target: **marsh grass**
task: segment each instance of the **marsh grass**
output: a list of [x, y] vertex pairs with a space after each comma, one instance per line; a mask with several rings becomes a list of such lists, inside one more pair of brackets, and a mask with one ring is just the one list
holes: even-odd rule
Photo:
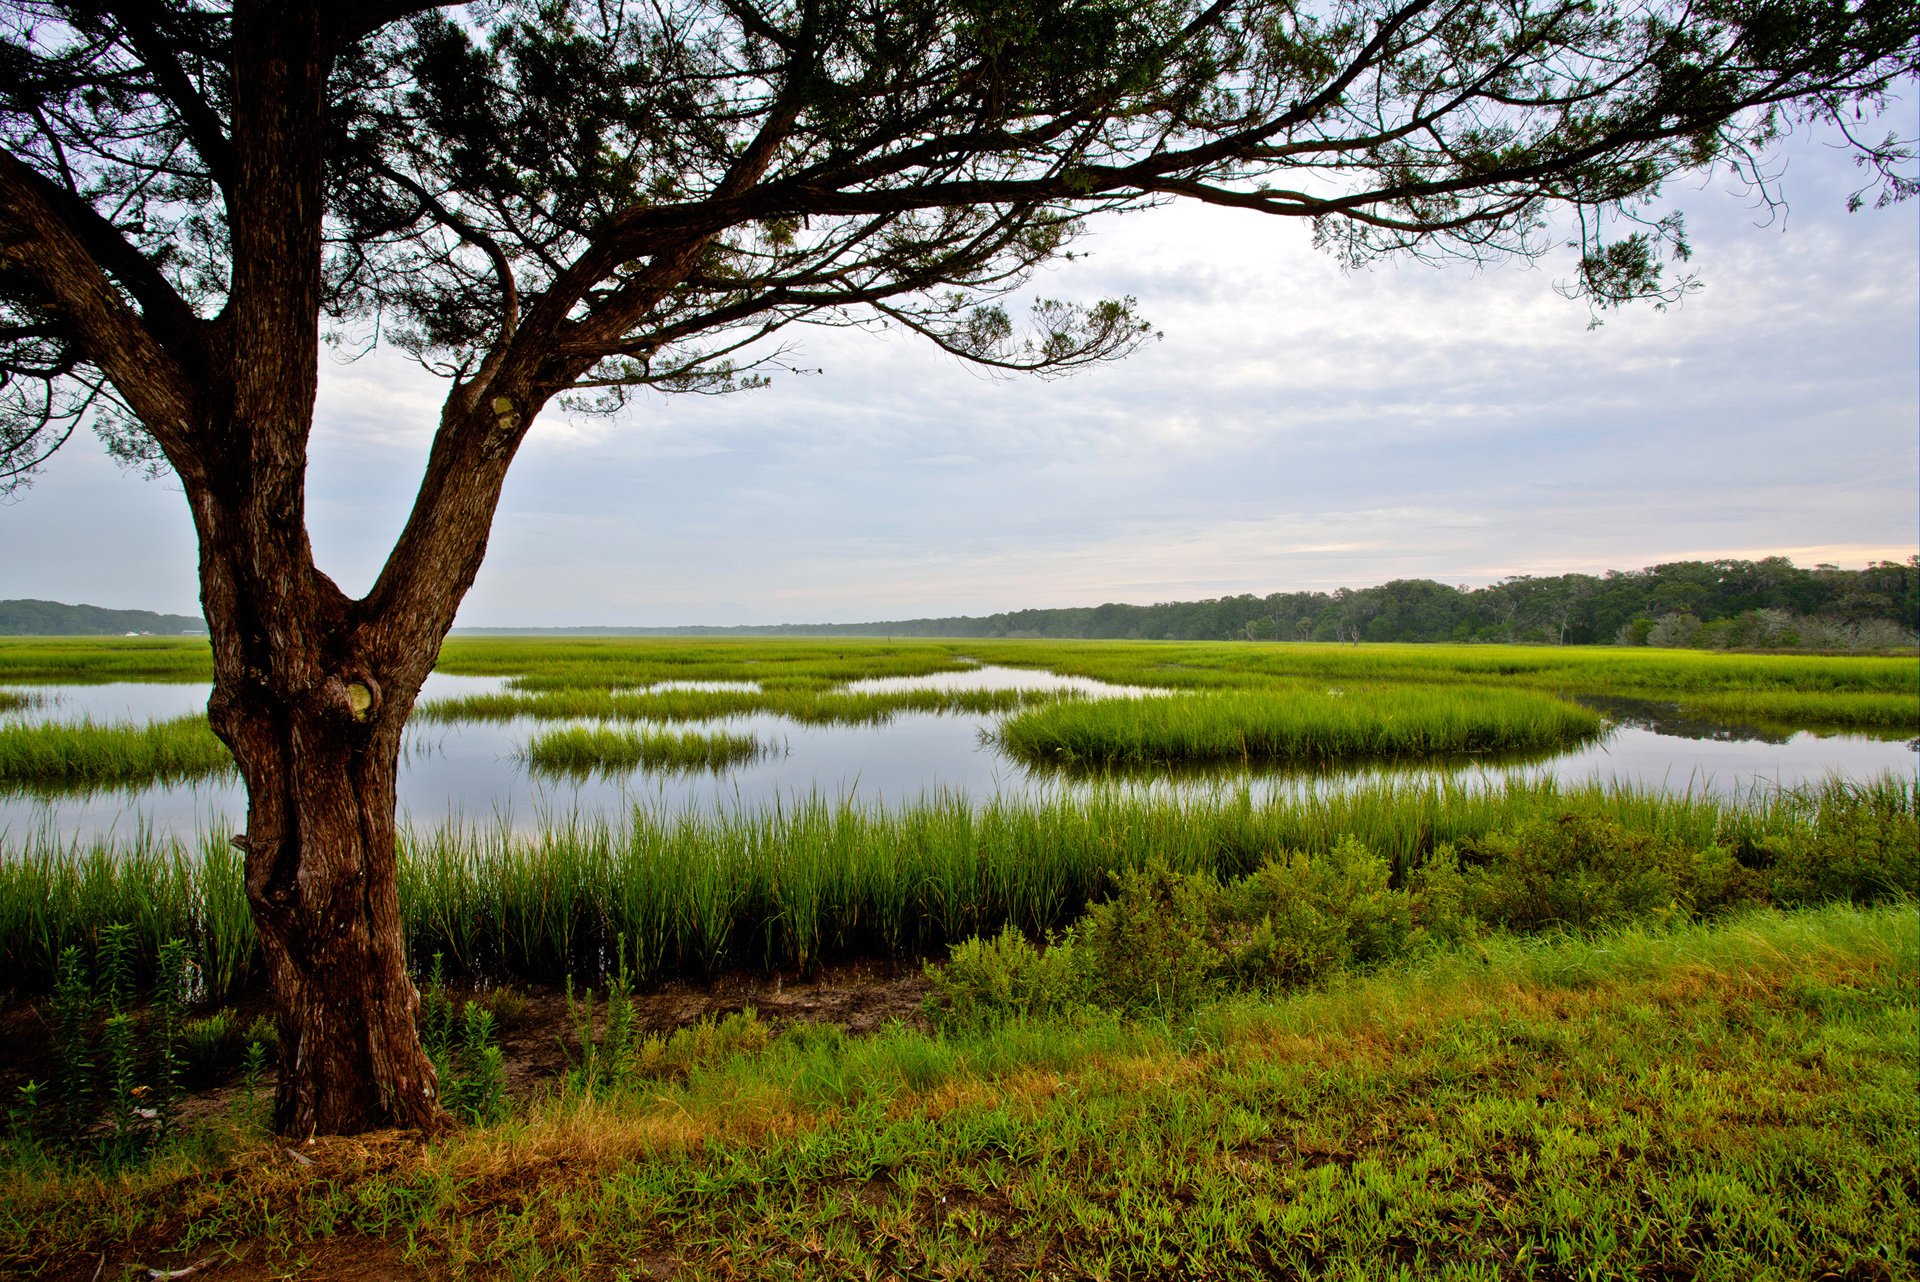
[[92, 684], [121, 681], [192, 682], [212, 680], [211, 650], [207, 638], [83, 638], [0, 638], [0, 683], [63, 683]]
[[760, 713], [775, 715], [805, 724], [881, 724], [903, 713], [963, 713], [983, 716], [1069, 697], [1065, 692], [1022, 690], [924, 690], [854, 693], [832, 690], [724, 690], [674, 689], [639, 691], [566, 687], [529, 693], [511, 691], [434, 700], [421, 706], [414, 719], [425, 722], [582, 719], [652, 721], [697, 721]]
[[[1882, 691], [1769, 691], [1733, 691], [1685, 695], [1678, 701], [1684, 713], [1705, 719], [1738, 722], [1756, 722], [1794, 727], [1882, 730], [1908, 734], [1917, 728], [1914, 696]], [[1915, 669], [1915, 680], [1920, 683], [1920, 669]]]
[[71, 792], [190, 779], [233, 770], [233, 759], [202, 716], [191, 715], [163, 722], [81, 722], [0, 723], [0, 791]]
[[751, 735], [717, 732], [628, 731], [597, 727], [567, 727], [543, 733], [531, 740], [524, 753], [531, 770], [556, 775], [626, 774], [638, 769], [671, 773], [721, 772], [783, 751], [780, 746]]
[[[1788, 856], [1805, 864], [1810, 885], [1845, 885], [1819, 864], [1823, 832], [1861, 831], [1846, 842], [1861, 849], [1911, 831], [1917, 798], [1912, 780], [1890, 779], [1720, 800], [1628, 787], [1513, 780], [1478, 788], [1454, 782], [1380, 780], [1350, 791], [1255, 802], [1244, 792], [1173, 798], [1116, 789], [1042, 801], [973, 803], [960, 796], [933, 797], [893, 810], [809, 798], [780, 808], [674, 816], [637, 812], [629, 823], [588, 820], [553, 824], [531, 836], [473, 828], [402, 834], [399, 871], [403, 931], [413, 958], [444, 954], [451, 970], [470, 977], [558, 982], [568, 974], [594, 980], [622, 953], [640, 982], [668, 974], [712, 975], [731, 965], [809, 967], [830, 957], [936, 955], [953, 942], [1011, 926], [1034, 938], [1074, 920], [1109, 891], [1113, 872], [1161, 863], [1175, 870], [1241, 877], [1287, 851], [1326, 852], [1351, 837], [1388, 862], [1399, 881], [1436, 849], [1576, 813], [1694, 848], [1718, 846], [1750, 864]], [[19, 992], [46, 992], [68, 944], [88, 944], [105, 923], [130, 922], [144, 959], [170, 936], [188, 940], [213, 987], [241, 985], [257, 965], [238, 857], [217, 834], [196, 850], [153, 839], [75, 849], [41, 838], [0, 863], [0, 975]]]
[[235, 1134], [207, 1153], [178, 1152], [108, 1181], [86, 1171], [24, 1169], [4, 1197], [0, 1261], [27, 1271], [98, 1257], [172, 1268], [220, 1245], [263, 1274], [329, 1256], [506, 1276], [600, 1277], [623, 1272], [642, 1249], [655, 1272], [682, 1277], [1314, 1277], [1406, 1279], [1910, 1277], [1920, 1221], [1912, 1174], [1920, 1160], [1920, 1110], [1911, 1075], [1919, 1051], [1920, 921], [1907, 903], [1610, 931], [1591, 938], [1491, 939], [1401, 968], [1278, 999], [1245, 997], [1203, 1006], [1181, 1021], [1017, 1021], [970, 1034], [934, 1036], [897, 1026], [861, 1039], [804, 1023], [773, 1037], [744, 1018], [688, 1030], [624, 1091], [544, 1093], [506, 1122], [425, 1144], [401, 1135], [322, 1140], [289, 1161], [277, 1141]]
[[1239, 762], [1322, 763], [1530, 751], [1570, 746], [1598, 736], [1604, 724], [1594, 712], [1541, 693], [1466, 687], [1387, 688], [1351, 687], [1221, 691], [1120, 700], [1080, 700], [1025, 710], [1001, 722], [996, 740], [1014, 755], [1028, 762], [1141, 766], [1160, 763]]

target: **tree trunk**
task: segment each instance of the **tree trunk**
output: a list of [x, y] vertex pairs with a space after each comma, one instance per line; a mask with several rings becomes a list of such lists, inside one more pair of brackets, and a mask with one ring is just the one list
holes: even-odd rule
[[420, 997], [408, 974], [399, 915], [394, 814], [401, 730], [435, 654], [386, 654], [359, 617], [359, 607], [314, 568], [302, 523], [232, 521], [232, 510], [202, 500], [202, 598], [213, 645], [215, 679], [206, 717], [240, 766], [248, 791], [248, 828], [233, 841], [246, 853], [246, 887], [280, 1030], [274, 1128], [285, 1134], [344, 1134], [385, 1127], [445, 1127], [437, 1083], [417, 1031]]
[[361, 682], [326, 682], [321, 696], [302, 707], [282, 705], [257, 691], [251, 696], [216, 691], [212, 720], [234, 748], [249, 790], [248, 831], [235, 841], [245, 850], [247, 890], [279, 1019], [279, 1069], [274, 1126], [283, 1134], [350, 1133], [389, 1126], [436, 1128], [442, 1121], [435, 1076], [415, 1027], [419, 1000], [404, 957], [396, 876], [395, 791], [399, 729], [356, 719]]

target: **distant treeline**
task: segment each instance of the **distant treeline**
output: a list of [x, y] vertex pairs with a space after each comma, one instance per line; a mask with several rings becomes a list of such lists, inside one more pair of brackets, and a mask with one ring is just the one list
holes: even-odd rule
[[0, 601], [0, 636], [81, 636], [120, 635], [130, 633], [177, 636], [186, 633], [204, 634], [207, 629], [202, 618], [135, 610], [118, 610], [86, 605], [70, 605], [50, 601], [21, 599]]
[[1912, 645], [1920, 620], [1920, 558], [1879, 562], [1857, 571], [1823, 564], [1804, 570], [1781, 556], [1758, 560], [1682, 561], [1600, 575], [1522, 576], [1481, 588], [1456, 587], [1429, 580], [1406, 579], [1368, 588], [1233, 596], [1201, 601], [1012, 611], [983, 617], [963, 616], [841, 624], [798, 624], [740, 627], [516, 629], [501, 632], [570, 634], [866, 636], [966, 638], [1528, 642], [1827, 650], [1886, 649]]
[[1521, 576], [1478, 589], [1420, 579], [1397, 580], [1371, 588], [1233, 596], [1203, 601], [1016, 611], [979, 618], [928, 619], [871, 625], [856, 630], [899, 636], [1286, 640], [1403, 642], [1476, 641], [1667, 645], [1743, 648], [1874, 649], [1912, 644], [1920, 619], [1920, 558], [1879, 562], [1857, 571], [1822, 564], [1806, 570], [1779, 556], [1757, 561], [1676, 562], [1600, 575]]
[[[1479, 589], [1408, 578], [1369, 588], [1232, 596], [1200, 601], [1012, 611], [999, 614], [835, 624], [798, 624], [732, 627], [455, 629], [501, 635], [629, 635], [852, 636], [1171, 640], [1470, 641], [1832, 650], [1885, 649], [1913, 645], [1920, 626], [1920, 556], [1849, 570], [1823, 564], [1805, 570], [1781, 556], [1758, 560], [1682, 561], [1600, 575], [1520, 576]], [[199, 618], [34, 601], [0, 601], [0, 635], [79, 635], [205, 632]]]

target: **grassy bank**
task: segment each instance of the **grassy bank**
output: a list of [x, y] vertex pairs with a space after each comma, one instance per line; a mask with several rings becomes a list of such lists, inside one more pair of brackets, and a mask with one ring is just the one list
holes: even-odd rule
[[749, 735], [722, 733], [631, 732], [594, 727], [572, 727], [542, 733], [531, 740], [525, 752], [529, 767], [538, 772], [560, 775], [624, 774], [641, 768], [666, 772], [722, 771], [779, 752], [778, 746]]
[[[1159, 861], [1173, 869], [1239, 877], [1285, 851], [1325, 852], [1354, 837], [1406, 878], [1441, 845], [1469, 843], [1573, 814], [1699, 850], [1714, 848], [1767, 877], [1780, 852], [1822, 851], [1879, 868], [1915, 858], [1916, 787], [1905, 779], [1724, 801], [1615, 786], [1515, 782], [1487, 787], [1383, 781], [1347, 792], [1254, 804], [1245, 793], [1175, 799], [1117, 790], [1044, 802], [972, 804], [963, 798], [937, 798], [892, 810], [809, 801], [789, 808], [664, 819], [639, 812], [628, 825], [581, 821], [527, 837], [502, 832], [437, 830], [405, 839], [400, 864], [403, 928], [415, 959], [442, 953], [456, 973], [503, 979], [594, 978], [619, 949], [642, 980], [660, 974], [711, 974], [732, 965], [807, 967], [829, 957], [939, 953], [950, 943], [1010, 925], [1035, 936], [1073, 920], [1110, 887], [1110, 873]], [[155, 840], [77, 850], [34, 838], [0, 863], [0, 973], [17, 992], [45, 992], [67, 945], [91, 946], [107, 922], [132, 922], [144, 966], [168, 937], [189, 940], [209, 985], [235, 992], [251, 981], [255, 946], [236, 852], [217, 834], [196, 851]]]
[[868, 693], [833, 690], [730, 690], [671, 689], [648, 691], [616, 689], [564, 688], [528, 692], [510, 691], [432, 700], [421, 705], [415, 719], [422, 722], [498, 721], [526, 718], [545, 720], [690, 721], [763, 713], [811, 724], [878, 724], [904, 713], [966, 713], [980, 715], [1009, 711], [1061, 697], [1051, 692], [1004, 690], [923, 690]]
[[297, 1268], [418, 1269], [424, 1276], [963, 1277], [1697, 1278], [1915, 1277], [1920, 1111], [1913, 1088], [1920, 945], [1912, 906], [1748, 914], [1713, 925], [1623, 929], [1588, 939], [1501, 939], [1291, 997], [1210, 1003], [1177, 1024], [1100, 1018], [935, 1035], [900, 1027], [860, 1040], [814, 1024], [774, 1032], [740, 1017], [640, 1044], [629, 1076], [589, 1090], [553, 1082], [502, 1122], [431, 1142], [394, 1134], [312, 1143], [298, 1151], [228, 1128], [115, 1178], [14, 1160], [0, 1203], [0, 1261], [14, 1271], [172, 1268], [207, 1258], [254, 1278]]
[[0, 723], [0, 791], [55, 793], [178, 781], [233, 770], [233, 758], [200, 715], [192, 715], [162, 722], [94, 722]]
[[1599, 735], [1603, 721], [1589, 710], [1543, 694], [1468, 687], [1387, 688], [1357, 687], [1350, 690], [1315, 687], [1244, 692], [1230, 691], [1135, 699], [1061, 702], [1024, 711], [1005, 720], [996, 732], [999, 744], [1026, 762], [1137, 766], [1168, 763], [1273, 762], [1319, 764], [1355, 760], [1384, 760], [1501, 752], [1530, 752], [1570, 746]]

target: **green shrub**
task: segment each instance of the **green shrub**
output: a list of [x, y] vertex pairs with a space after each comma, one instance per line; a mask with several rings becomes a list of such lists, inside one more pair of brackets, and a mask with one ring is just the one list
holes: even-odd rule
[[1700, 847], [1672, 835], [1626, 829], [1613, 820], [1570, 812], [1551, 819], [1535, 819], [1462, 844], [1464, 908], [1487, 925], [1524, 932], [1558, 928], [1582, 930], [1624, 921], [1720, 911], [1754, 899], [1759, 889], [1756, 879], [1719, 845]]
[[634, 1051], [634, 1072], [642, 1077], [684, 1079], [697, 1071], [718, 1066], [737, 1056], [755, 1053], [766, 1048], [775, 1039], [772, 1028], [760, 1020], [752, 1007], [717, 1019], [703, 1019], [666, 1035], [650, 1034], [640, 1039]]
[[1762, 837], [1756, 844], [1756, 855], [1766, 864], [1765, 879], [1773, 902], [1783, 906], [1813, 905], [1843, 899], [1862, 905], [1895, 896], [1920, 894], [1920, 816], [1916, 815], [1913, 792], [1894, 787], [1854, 787], [1837, 783], [1827, 788], [1814, 828], [1791, 830]]
[[1206, 874], [1176, 872], [1158, 858], [1147, 867], [1120, 872], [1114, 897], [1091, 908], [1076, 930], [1080, 944], [1085, 950], [1090, 996], [1099, 1005], [1115, 1009], [1150, 1010], [1169, 1016], [1188, 1009], [1220, 988], [1220, 952], [1208, 938], [1219, 886]]
[[241, 1031], [231, 1011], [223, 1009], [207, 1016], [186, 1021], [181, 1030], [181, 1041], [186, 1070], [197, 1079], [203, 1080], [215, 1074], [230, 1061], [236, 1061], [243, 1044]]
[[1084, 953], [1071, 934], [1054, 939], [1044, 950], [1031, 943], [1010, 924], [997, 937], [969, 939], [953, 945], [945, 966], [928, 965], [925, 971], [935, 990], [927, 1000], [927, 1012], [945, 1028], [976, 1029], [1010, 1017], [1043, 1017], [1059, 1015], [1085, 1003], [1088, 995], [1087, 975], [1082, 960]]
[[1443, 843], [1425, 860], [1415, 867], [1408, 879], [1412, 929], [1409, 942], [1411, 950], [1430, 945], [1448, 947], [1469, 940], [1479, 933], [1479, 923], [1468, 908], [1466, 879], [1457, 851], [1451, 843]]
[[1270, 988], [1308, 983], [1338, 968], [1372, 963], [1405, 951], [1411, 929], [1409, 894], [1391, 887], [1388, 863], [1350, 835], [1316, 857], [1296, 850], [1271, 861], [1228, 887], [1221, 897], [1221, 915], [1233, 924], [1224, 943], [1225, 965], [1240, 986]]

